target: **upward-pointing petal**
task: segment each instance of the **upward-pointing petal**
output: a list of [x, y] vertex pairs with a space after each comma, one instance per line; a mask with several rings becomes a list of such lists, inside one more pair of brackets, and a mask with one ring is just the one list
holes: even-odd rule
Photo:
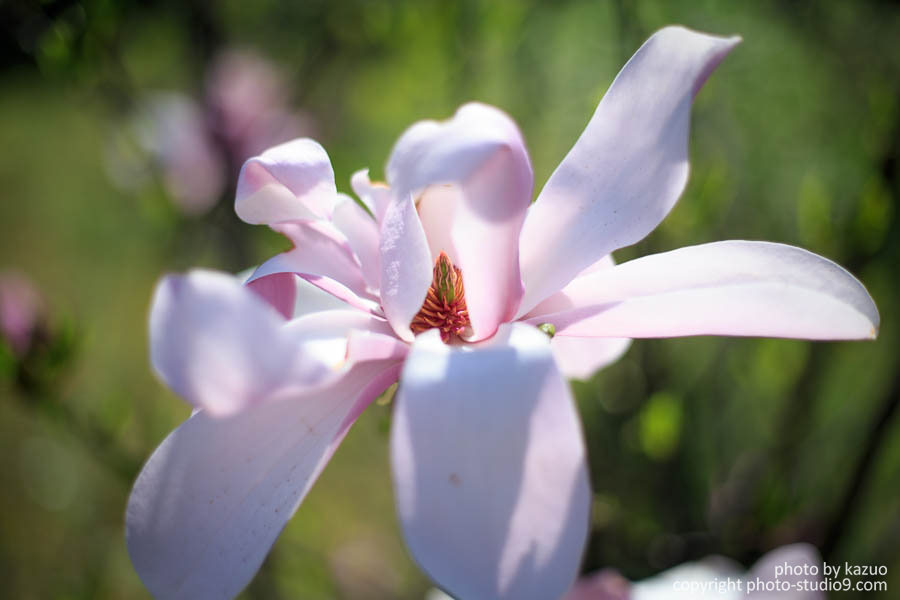
[[[531, 165], [523, 140], [514, 122], [498, 109], [481, 104], [473, 103], [462, 106], [452, 118], [444, 122], [426, 121], [415, 124], [403, 134], [393, 150], [387, 166], [388, 178], [397, 201], [409, 203], [411, 198], [419, 202], [419, 215], [429, 242], [432, 262], [440, 251], [445, 251], [462, 271], [466, 289], [466, 299], [474, 340], [484, 339], [495, 332], [499, 323], [510, 320], [514, 315], [523, 291], [519, 266], [518, 240], [525, 214], [530, 203], [533, 181]], [[440, 184], [450, 184], [450, 191], [442, 189]], [[422, 304], [424, 293], [411, 318]], [[432, 202], [451, 206], [432, 206]]]
[[432, 279], [433, 264], [425, 234], [411, 199], [402, 200], [396, 199], [388, 203], [380, 223], [379, 260], [381, 274], [379, 281], [381, 303], [384, 313], [397, 335], [408, 341], [412, 341], [413, 335], [410, 329], [411, 322], [422, 306]]
[[340, 199], [333, 212], [333, 222], [336, 228], [346, 236], [347, 242], [359, 260], [362, 277], [369, 289], [378, 290], [380, 274], [379, 263], [380, 259], [379, 250], [379, 237], [378, 226], [374, 218], [370, 215], [350, 197], [339, 195]]
[[654, 34], [625, 65], [600, 103], [585, 131], [548, 181], [529, 213], [523, 228], [520, 247], [525, 294], [518, 315], [522, 315], [573, 279], [578, 273], [609, 252], [637, 242], [655, 228], [673, 206], [685, 186], [688, 173], [688, 136], [692, 99], [712, 71], [740, 39], [710, 36], [678, 27], [667, 27]]
[[372, 182], [369, 178], [368, 169], [364, 169], [354, 173], [351, 178], [351, 187], [361, 201], [372, 214], [375, 218], [377, 223], [381, 223], [385, 211], [390, 200], [390, 189], [385, 183]]

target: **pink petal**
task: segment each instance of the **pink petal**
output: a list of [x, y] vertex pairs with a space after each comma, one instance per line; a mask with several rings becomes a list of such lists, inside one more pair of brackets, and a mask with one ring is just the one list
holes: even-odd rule
[[206, 271], [194, 271], [184, 276], [168, 276], [161, 281], [154, 296], [150, 318], [151, 359], [158, 374], [178, 394], [191, 404], [216, 415], [232, 414], [268, 400], [288, 390], [305, 389], [330, 381], [347, 361], [347, 337], [353, 330], [366, 330], [385, 335], [391, 331], [385, 322], [355, 310], [331, 311], [308, 316], [288, 324], [254, 292], [242, 286], [230, 275]]
[[328, 310], [307, 314], [295, 319], [284, 325], [284, 334], [295, 345], [301, 348], [305, 354], [304, 358], [313, 359], [328, 365], [332, 370], [339, 370], [361, 361], [401, 358], [406, 355], [408, 346], [393, 335], [390, 326], [386, 321], [356, 310]]
[[407, 544], [419, 564], [443, 588], [457, 598], [540, 599], [561, 597], [576, 577], [588, 529], [590, 495], [582, 434], [569, 389], [555, 367], [546, 335], [536, 329], [517, 323], [502, 325], [494, 339], [474, 346], [450, 346], [443, 344], [435, 330], [417, 336], [403, 372], [395, 408], [391, 445], [391, 454], [398, 511]]
[[386, 184], [377, 182], [371, 182], [368, 175], [368, 169], [364, 169], [354, 173], [351, 178], [351, 187], [365, 206], [376, 217], [376, 222], [380, 224], [383, 218], [385, 211], [390, 200], [390, 189]]
[[427, 187], [420, 195], [417, 202], [417, 212], [427, 237], [432, 261], [436, 261], [442, 251], [447, 253], [453, 263], [458, 265], [460, 261], [452, 237], [452, 229], [450, 225], [455, 221], [456, 207], [464, 201], [463, 192], [458, 185], [444, 184], [438, 184]]
[[337, 296], [358, 308], [372, 312], [378, 312], [377, 304], [371, 300], [359, 262], [345, 236], [331, 223], [324, 221], [299, 221], [272, 226], [292, 240], [296, 248], [271, 258], [258, 268], [248, 281], [248, 285], [261, 278], [278, 273], [295, 273], [321, 288]]
[[[563, 375], [569, 378], [586, 379], [603, 367], [616, 361], [627, 351], [631, 344], [631, 339], [625, 338], [573, 337], [565, 335], [555, 335], [551, 341], [551, 347], [556, 363]], [[536, 317], [554, 306], [554, 302], [562, 300], [559, 304], [566, 310], [570, 305], [570, 300], [561, 293], [557, 293], [525, 317]], [[580, 273], [573, 283], [580, 278], [603, 269], [611, 268], [615, 265], [611, 255], [607, 255]], [[534, 319], [535, 324], [547, 322]]]
[[200, 215], [209, 211], [217, 201], [224, 188], [226, 175], [221, 153], [212, 140], [204, 112], [200, 106], [188, 96], [177, 93], [158, 93], [149, 96], [140, 106], [141, 113], [137, 123], [139, 144], [150, 153], [160, 168], [164, 185], [179, 209], [187, 215]]
[[322, 289], [318, 286], [293, 273], [275, 273], [251, 281], [247, 286], [268, 302], [286, 318], [290, 319], [325, 310], [339, 310], [348, 308], [348, 304], [369, 312], [372, 307], [372, 303], [362, 300], [346, 290], [347, 296], [354, 296], [357, 304], [362, 306], [355, 306], [353, 301], [348, 301]]
[[351, 198], [347, 196], [340, 195], [341, 199], [335, 208], [332, 219], [334, 226], [345, 236], [350, 247], [360, 263], [362, 276], [366, 285], [372, 290], [378, 290], [380, 275], [379, 234], [377, 223], [371, 215]]
[[587, 275], [601, 269], [609, 268], [615, 265], [612, 255], [606, 255], [599, 260], [595, 262], [579, 273], [576, 277]]
[[255, 574], [274, 541], [297, 508], [346, 433], [353, 415], [392, 382], [386, 374], [397, 374], [397, 361], [375, 361], [360, 364], [327, 388], [259, 406], [229, 418], [214, 418], [201, 410], [165, 439], [144, 467], [133, 488], [126, 513], [126, 540], [133, 565], [150, 592], [157, 598], [187, 599], [228, 598], [236, 596]]
[[641, 258], [576, 279], [562, 291], [540, 304], [526, 321], [534, 324], [549, 322], [554, 324], [558, 335], [617, 337], [667, 337], [697, 335], [733, 335], [820, 339], [858, 339], [875, 337], [880, 323], [877, 308], [862, 284], [839, 265], [800, 248], [767, 242], [725, 241], [689, 247]]
[[522, 320], [538, 324], [542, 323], [537, 317], [571, 309], [574, 304], [574, 300], [568, 296], [572, 289], [590, 289], [594, 280], [586, 277], [598, 271], [614, 267], [615, 263], [611, 255], [606, 255], [582, 271], [575, 278], [567, 287], [544, 300], [525, 315]]
[[594, 261], [616, 249], [637, 242], [655, 228], [673, 206], [685, 186], [688, 174], [688, 135], [692, 99], [712, 71], [740, 39], [714, 37], [678, 27], [667, 27], [654, 34], [626, 64], [604, 97], [584, 132], [548, 181], [526, 219], [520, 243], [522, 270], [526, 291], [518, 314], [522, 315], [563, 286]]
[[250, 281], [247, 285], [281, 314], [284, 318], [289, 319], [293, 317], [297, 296], [297, 285], [295, 281], [298, 277], [292, 273], [282, 272], [284, 273], [275, 273]]
[[421, 308], [432, 280], [433, 264], [425, 235], [412, 201], [391, 201], [386, 208], [380, 226], [380, 256], [381, 274], [379, 284], [382, 309], [397, 335], [409, 342], [414, 338], [409, 325]]
[[31, 281], [22, 273], [15, 271], [0, 271], [0, 348], [5, 341], [17, 356], [24, 356], [39, 336], [47, 314], [47, 310], [43, 297]]
[[289, 379], [314, 383], [329, 373], [327, 366], [309, 360], [297, 374], [291, 372], [299, 358], [299, 349], [283, 333], [284, 320], [255, 294], [243, 287], [229, 275], [207, 271], [194, 271], [184, 276], [168, 276], [158, 284], [153, 300], [150, 317], [151, 360], [159, 376], [178, 394], [194, 406], [221, 414], [234, 412], [267, 396]]
[[499, 324], [513, 318], [523, 292], [519, 269], [518, 238], [531, 198], [533, 178], [530, 162], [521, 135], [512, 120], [498, 109], [479, 104], [467, 104], [458, 110], [452, 119], [441, 123], [426, 121], [415, 124], [403, 134], [394, 149], [388, 163], [387, 174], [397, 202], [409, 202], [410, 197], [416, 199], [434, 184], [453, 184], [458, 187], [458, 193], [443, 196], [446, 201], [455, 201], [449, 221], [441, 218], [424, 220], [426, 237], [448, 240], [453, 246], [443, 248], [462, 271], [466, 292], [466, 300], [473, 331], [472, 340], [483, 339], [493, 334]]
[[381, 307], [374, 301], [359, 296], [351, 290], [339, 283], [331, 279], [323, 277], [302, 274], [299, 276], [319, 289], [324, 291], [336, 298], [357, 309], [367, 312], [375, 316], [383, 317], [383, 313]]
[[337, 198], [333, 172], [329, 158], [324, 149], [314, 140], [302, 138], [276, 146], [245, 162], [240, 173], [237, 188], [235, 210], [241, 219], [252, 224], [272, 224], [301, 219], [329, 218]]
[[555, 335], [551, 341], [551, 348], [558, 368], [565, 377], [580, 379], [588, 379], [598, 370], [607, 365], [617, 361], [627, 351], [631, 344], [631, 338], [621, 338], [572, 337], [563, 335]]

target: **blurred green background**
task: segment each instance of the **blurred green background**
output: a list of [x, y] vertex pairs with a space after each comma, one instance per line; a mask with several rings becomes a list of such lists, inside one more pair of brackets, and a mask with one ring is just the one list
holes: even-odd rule
[[[24, 351], [8, 343], [0, 353], [0, 596], [26, 598], [147, 598], [131, 568], [123, 540], [123, 511], [138, 466], [172, 428], [189, 415], [189, 409], [152, 376], [147, 351], [146, 314], [155, 281], [165, 272], [197, 266], [243, 271], [286, 246], [278, 236], [233, 216], [231, 202], [237, 167], [258, 144], [309, 133], [323, 143], [333, 159], [339, 190], [349, 191], [349, 174], [369, 166], [375, 179], [383, 176], [384, 161], [400, 132], [418, 118], [447, 118], [461, 102], [479, 100], [502, 107], [520, 124], [533, 157], [538, 189], [583, 129], [595, 106], [622, 65], [651, 32], [672, 23], [745, 38], [698, 95], [692, 118], [692, 177], [682, 199], [661, 227], [637, 246], [615, 253], [618, 260], [715, 239], [763, 239], [799, 245], [844, 264], [867, 285], [883, 316], [881, 334], [875, 343], [810, 343], [784, 340], [698, 338], [635, 342], [624, 359], [586, 381], [573, 383], [589, 443], [596, 506], [584, 572], [610, 566], [637, 580], [679, 563], [719, 552], [749, 565], [768, 549], [802, 539], [816, 544], [829, 562], [887, 565], [889, 590], [900, 589], [900, 334], [895, 318], [899, 293], [900, 7], [892, 2], [129, 2], [112, 0], [0, 0], [0, 270], [30, 278], [44, 298], [36, 334]], [[244, 598], [422, 598], [429, 586], [404, 549], [393, 512], [386, 450], [390, 406], [373, 406], [358, 423], [290, 524]], [[272, 119], [237, 128], [226, 123], [240, 107], [257, 106]], [[269, 83], [229, 87], [241, 64]]]

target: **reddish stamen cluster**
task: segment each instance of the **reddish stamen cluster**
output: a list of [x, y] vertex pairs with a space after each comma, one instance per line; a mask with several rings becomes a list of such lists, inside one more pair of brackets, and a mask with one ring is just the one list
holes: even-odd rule
[[425, 331], [435, 328], [439, 329], [443, 341], [448, 344], [453, 336], [461, 336], [470, 322], [466, 305], [462, 275], [460, 269], [453, 265], [446, 253], [442, 252], [435, 262], [432, 282], [422, 307], [410, 324], [412, 332], [417, 335]]

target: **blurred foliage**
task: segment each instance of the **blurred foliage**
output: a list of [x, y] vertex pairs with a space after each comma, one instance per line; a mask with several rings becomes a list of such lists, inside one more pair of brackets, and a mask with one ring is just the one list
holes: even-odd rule
[[[623, 360], [586, 381], [573, 383], [588, 439], [595, 495], [593, 530], [583, 570], [614, 566], [632, 579], [715, 552], [749, 563], [776, 545], [804, 539], [817, 544], [829, 561], [889, 565], [888, 589], [900, 588], [900, 445], [897, 295], [900, 122], [900, 8], [893, 2], [560, 1], [487, 2], [391, 1], [144, 2], [101, 0], [0, 1], [0, 191], [0, 265], [25, 271], [40, 285], [51, 309], [74, 319], [37, 367], [25, 367], [6, 349], [0, 356], [0, 487], [0, 574], [5, 596], [13, 598], [146, 598], [127, 557], [122, 528], [124, 506], [136, 466], [190, 410], [153, 378], [147, 357], [146, 313], [154, 283], [163, 272], [201, 266], [242, 271], [285, 245], [264, 228], [243, 225], [233, 216], [229, 190], [208, 214], [182, 215], [160, 184], [129, 193], [111, 185], [104, 157], [146, 94], [175, 90], [203, 103], [206, 71], [220, 49], [251, 48], [278, 64], [291, 82], [285, 100], [312, 115], [344, 192], [351, 172], [367, 166], [377, 178], [399, 133], [416, 119], [448, 117], [461, 102], [478, 99], [506, 109], [524, 130], [539, 187], [575, 140], [617, 71], [650, 33], [671, 22], [718, 34], [740, 33], [745, 39], [698, 95], [693, 115], [690, 182], [680, 202], [660, 228], [640, 244], [615, 253], [618, 260], [690, 244], [730, 238], [765, 239], [803, 246], [847, 266], [867, 285], [883, 315], [882, 335], [873, 343], [816, 343], [780, 340], [701, 338], [636, 342]], [[367, 410], [282, 536], [245, 598], [421, 598], [429, 584], [405, 552], [394, 517], [386, 450], [388, 403]], [[22, 385], [21, 369], [38, 369], [40, 386]], [[229, 185], [233, 187], [239, 162], [229, 161]]]

